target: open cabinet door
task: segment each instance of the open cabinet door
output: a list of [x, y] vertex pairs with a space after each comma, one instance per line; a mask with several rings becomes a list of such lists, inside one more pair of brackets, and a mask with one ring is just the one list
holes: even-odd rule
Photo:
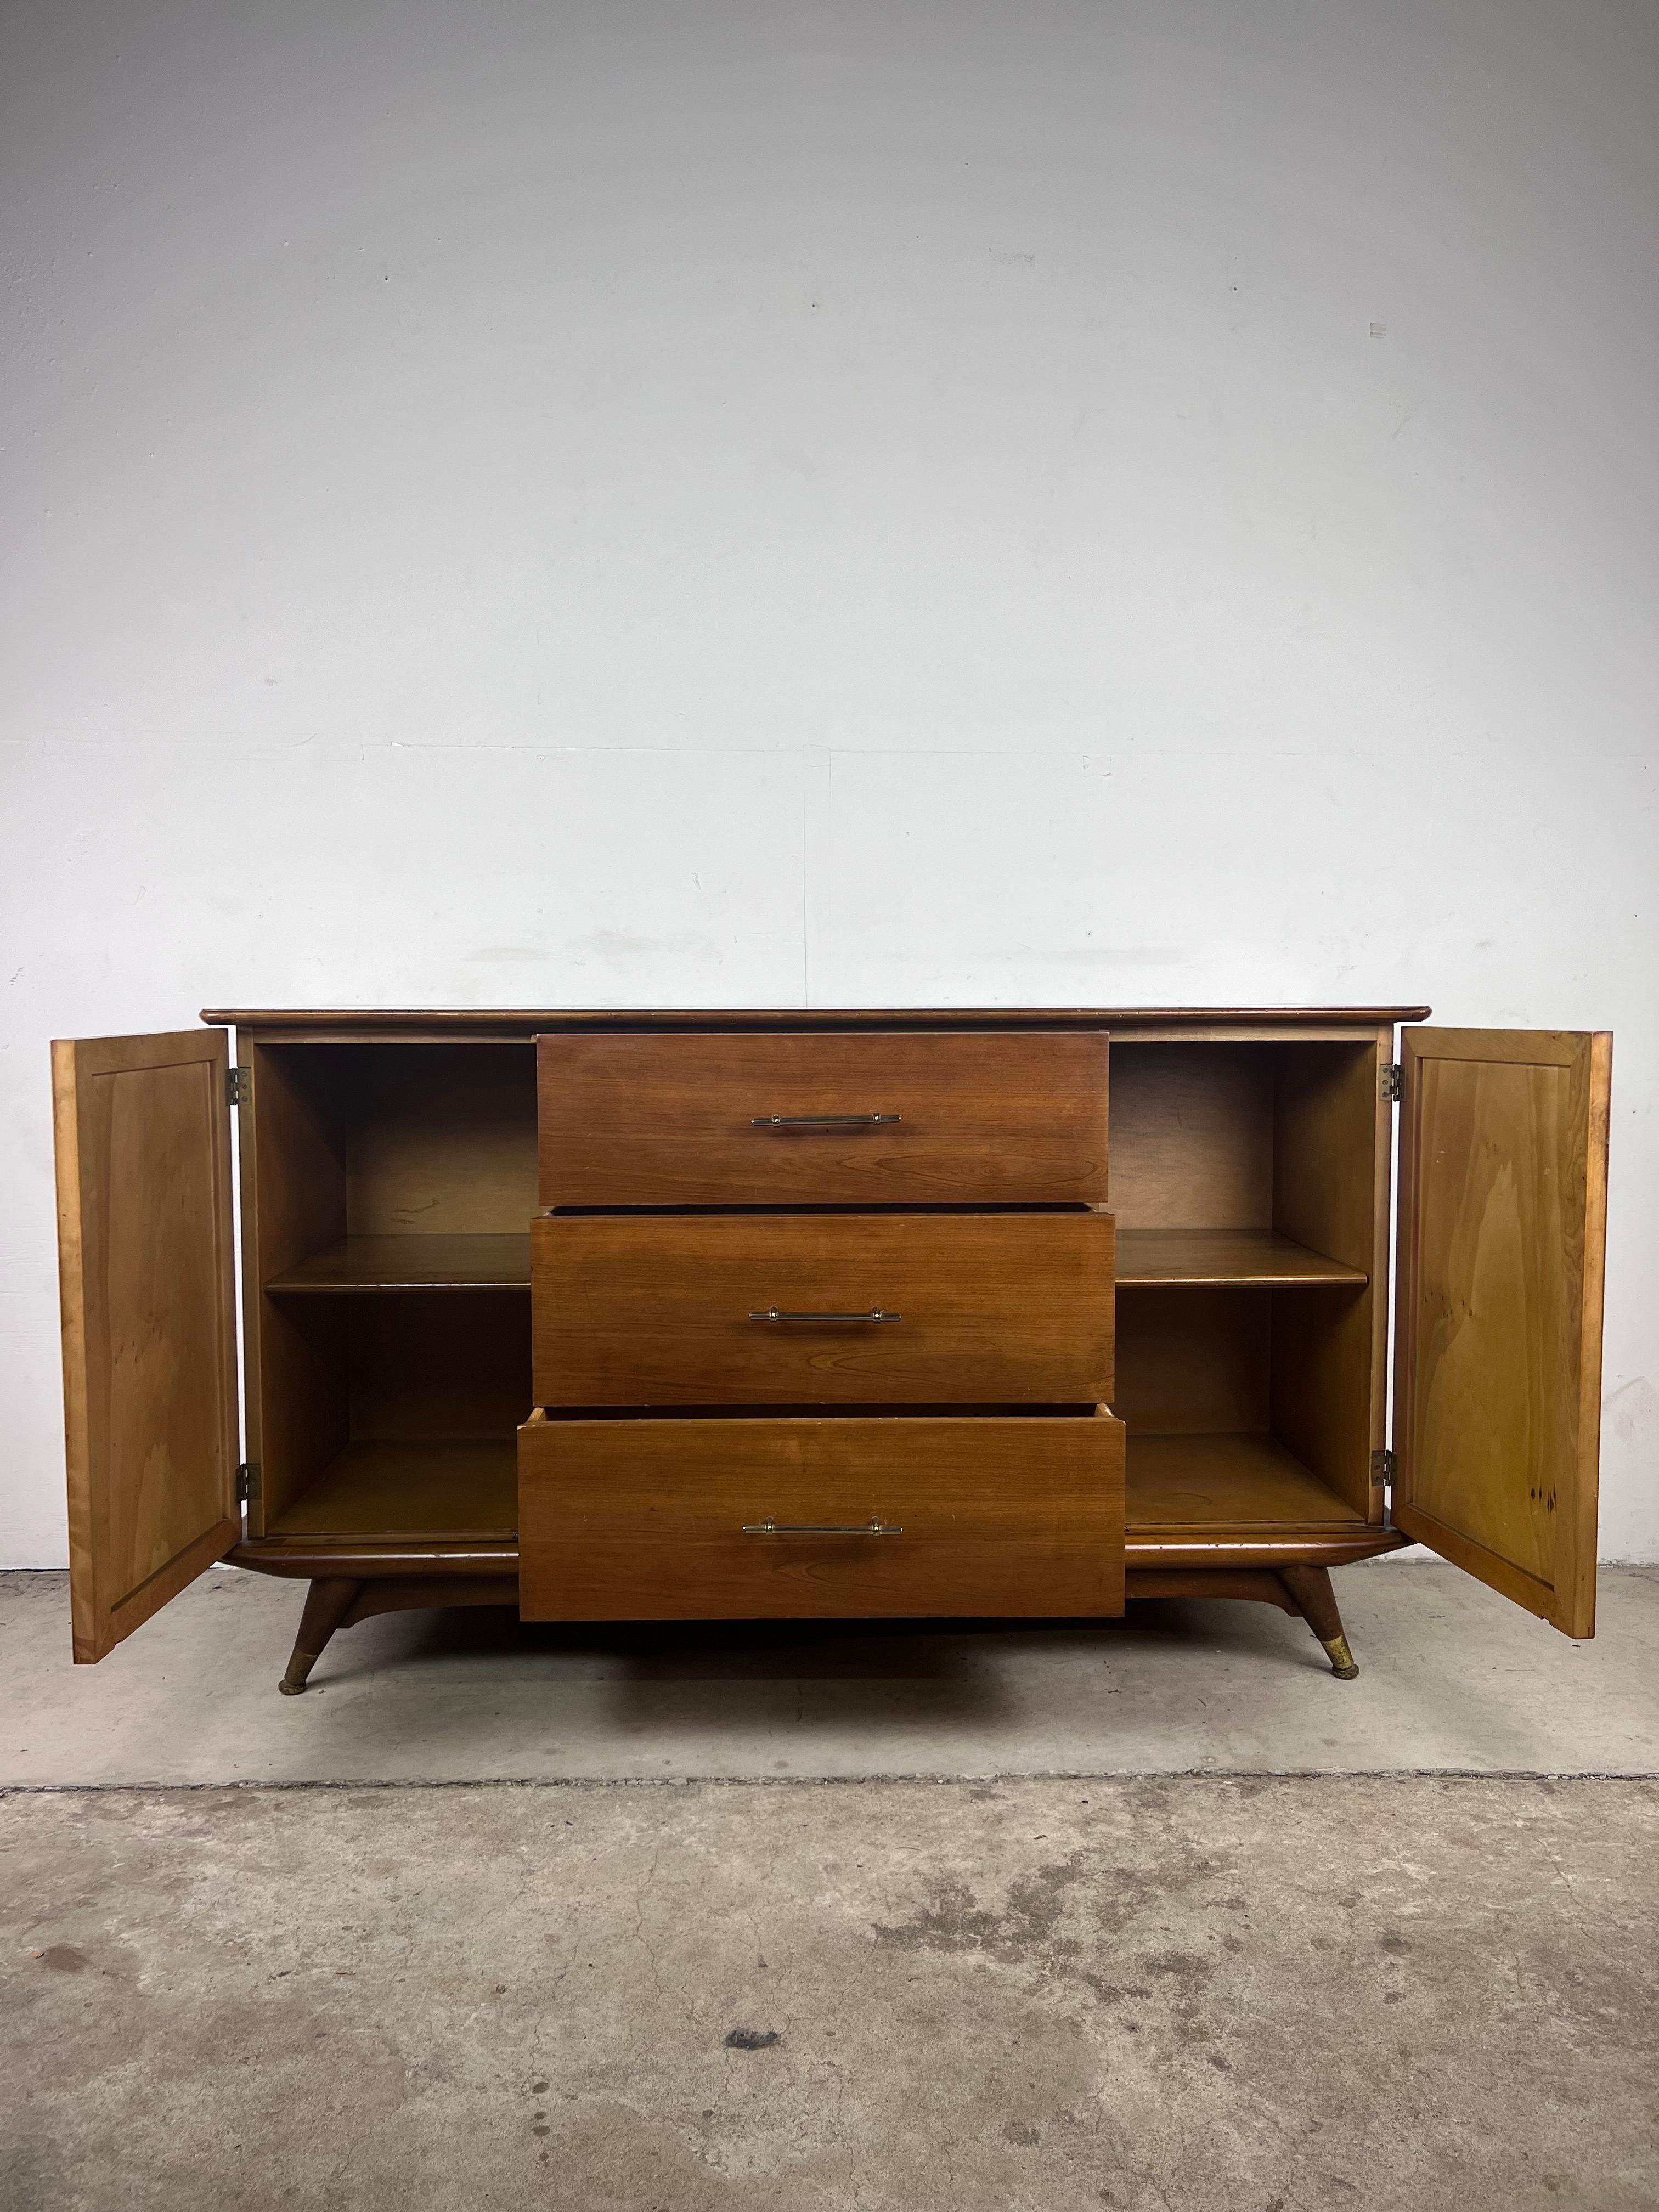
[[1395, 1387], [1395, 1522], [1404, 1532], [1575, 1638], [1593, 1635], [1611, 1035], [1418, 1029], [1403, 1030]]
[[240, 1540], [228, 1035], [223, 1030], [52, 1043], [74, 1658], [97, 1661]]

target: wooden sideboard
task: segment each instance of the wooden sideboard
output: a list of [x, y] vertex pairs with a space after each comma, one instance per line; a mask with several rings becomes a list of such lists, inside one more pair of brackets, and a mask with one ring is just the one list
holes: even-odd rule
[[1425, 1008], [833, 1012], [209, 1012], [200, 1030], [53, 1045], [75, 1654], [95, 1661], [217, 1560], [309, 1583], [285, 1691], [298, 1692], [334, 1630], [398, 1607], [513, 1602], [527, 1620], [1115, 1616], [1133, 1596], [1235, 1595], [1304, 1616], [1344, 1677], [1354, 1673], [1328, 1571], [1417, 1540], [1574, 1638], [1592, 1634], [1610, 1036], [1425, 1028]]

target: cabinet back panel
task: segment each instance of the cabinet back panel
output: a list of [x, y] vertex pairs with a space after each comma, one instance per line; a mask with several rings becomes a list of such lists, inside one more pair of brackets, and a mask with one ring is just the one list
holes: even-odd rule
[[1134, 1435], [1266, 1431], [1268, 1426], [1272, 1294], [1258, 1290], [1161, 1287], [1119, 1291], [1116, 1300], [1116, 1376], [1112, 1409]]
[[532, 1409], [530, 1300], [524, 1291], [469, 1291], [419, 1297], [362, 1296], [349, 1299], [349, 1387], [352, 1440], [398, 1438], [439, 1440], [512, 1436]]
[[276, 1209], [283, 1185], [297, 1195], [301, 1187], [343, 1185], [343, 1220], [307, 1247], [263, 1258], [265, 1279], [342, 1235], [523, 1233], [537, 1206], [537, 1142], [534, 1052], [526, 1045], [368, 1044], [265, 1047], [256, 1062], [255, 1111], [261, 1110], [260, 1073], [273, 1103], [271, 1146], [285, 1157], [271, 1164], [272, 1206]]
[[1111, 1054], [1109, 1202], [1121, 1228], [1267, 1228], [1273, 1224], [1273, 1046], [1229, 1044], [1123, 1044], [1114, 1039]]
[[347, 1172], [349, 1234], [523, 1232], [537, 1206], [537, 1139], [534, 1057], [531, 1048], [516, 1046], [457, 1048], [410, 1046], [355, 1050]]

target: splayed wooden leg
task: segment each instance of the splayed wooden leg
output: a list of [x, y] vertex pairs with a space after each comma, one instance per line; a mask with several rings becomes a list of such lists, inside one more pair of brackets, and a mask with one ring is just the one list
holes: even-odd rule
[[341, 1626], [363, 1587], [362, 1579], [343, 1577], [314, 1578], [310, 1583], [296, 1639], [286, 1671], [278, 1686], [282, 1694], [291, 1696], [303, 1692], [311, 1670], [334, 1632]]
[[1277, 1571], [1330, 1659], [1333, 1674], [1340, 1680], [1353, 1680], [1360, 1670], [1352, 1657], [1327, 1569], [1304, 1565], [1285, 1565]]

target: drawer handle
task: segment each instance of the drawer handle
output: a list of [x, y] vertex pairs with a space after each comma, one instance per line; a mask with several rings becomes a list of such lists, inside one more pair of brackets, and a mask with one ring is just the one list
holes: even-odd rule
[[772, 1516], [759, 1523], [743, 1525], [742, 1533], [748, 1534], [880, 1536], [903, 1534], [901, 1525], [884, 1522], [873, 1514], [866, 1524], [798, 1524], [779, 1523]]
[[773, 1307], [761, 1310], [751, 1310], [748, 1316], [749, 1320], [775, 1325], [787, 1323], [854, 1323], [881, 1324], [899, 1322], [902, 1317], [896, 1313], [874, 1309], [862, 1312], [817, 1312], [782, 1310]]
[[902, 1116], [895, 1113], [871, 1113], [858, 1115], [797, 1115], [790, 1116], [773, 1115], [752, 1117], [750, 1126], [758, 1128], [792, 1129], [868, 1128], [900, 1123]]

